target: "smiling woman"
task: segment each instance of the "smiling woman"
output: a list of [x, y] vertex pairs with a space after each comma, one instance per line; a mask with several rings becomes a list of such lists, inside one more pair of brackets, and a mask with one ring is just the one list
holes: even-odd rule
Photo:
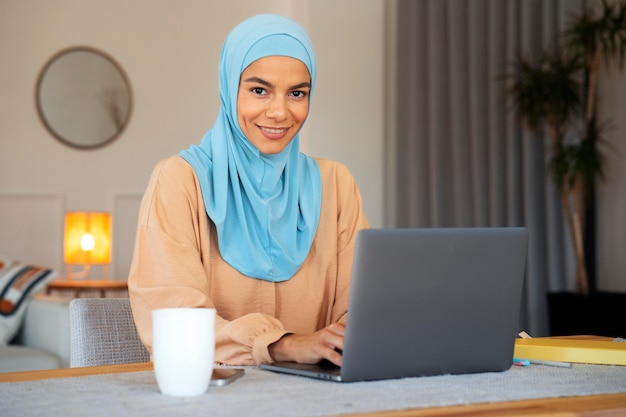
[[224, 43], [219, 65], [220, 109], [216, 121], [199, 143], [163, 160], [155, 167], [141, 205], [134, 254], [128, 281], [131, 304], [139, 335], [148, 349], [152, 346], [151, 311], [158, 308], [177, 307], [205, 307], [217, 309], [215, 361], [235, 365], [251, 365], [281, 360], [314, 363], [324, 359], [340, 365], [345, 320], [354, 246], [357, 232], [368, 227], [357, 185], [347, 168], [338, 162], [309, 156], [300, 151], [299, 132], [308, 115], [316, 80], [316, 58], [312, 43], [304, 28], [292, 20], [278, 15], [257, 15], [246, 20], [233, 29]]
[[36, 89], [36, 100], [38, 113], [47, 130], [57, 139], [69, 146], [86, 149], [102, 147], [118, 137], [128, 124], [132, 105], [130, 85], [127, 77], [119, 65], [110, 57], [101, 51], [88, 47], [74, 47], [63, 50], [52, 57], [46, 64], [40, 74]]

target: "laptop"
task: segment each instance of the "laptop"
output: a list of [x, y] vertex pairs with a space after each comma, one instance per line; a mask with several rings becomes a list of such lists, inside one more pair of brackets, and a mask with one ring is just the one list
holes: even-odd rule
[[353, 264], [342, 363], [340, 368], [327, 361], [313, 365], [290, 362], [279, 362], [260, 365], [262, 369], [340, 382], [375, 380], [409, 377], [503, 371], [512, 367], [514, 345], [518, 326], [527, 250], [528, 232], [526, 228], [433, 228], [429, 229], [369, 229], [360, 231], [357, 236]]

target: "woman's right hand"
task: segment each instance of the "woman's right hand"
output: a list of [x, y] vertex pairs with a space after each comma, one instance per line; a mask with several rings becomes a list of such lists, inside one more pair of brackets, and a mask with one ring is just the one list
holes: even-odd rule
[[274, 361], [289, 361], [313, 364], [325, 359], [333, 363], [338, 366], [341, 366], [342, 358], [341, 352], [343, 348], [345, 329], [345, 325], [341, 323], [333, 323], [328, 326], [314, 333], [305, 335], [299, 334], [287, 334], [280, 339], [269, 346], [269, 352]]

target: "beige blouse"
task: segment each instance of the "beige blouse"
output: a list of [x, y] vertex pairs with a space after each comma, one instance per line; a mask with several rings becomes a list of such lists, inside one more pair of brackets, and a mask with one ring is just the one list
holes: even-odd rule
[[209, 307], [217, 309], [215, 362], [238, 365], [252, 365], [272, 361], [267, 347], [288, 333], [312, 333], [334, 322], [345, 320], [356, 231], [370, 227], [363, 212], [360, 193], [352, 176], [344, 165], [324, 159], [317, 159], [322, 179], [322, 205], [318, 230], [308, 256], [299, 271], [288, 281], [274, 283], [242, 275], [223, 260], [218, 249], [216, 230], [206, 213], [199, 183], [191, 166], [179, 156], [172, 156], [158, 163], [151, 177], [141, 205], [133, 259], [128, 280], [130, 299], [134, 318], [140, 338], [150, 351], [152, 343], [151, 312], [155, 308], [174, 307]]

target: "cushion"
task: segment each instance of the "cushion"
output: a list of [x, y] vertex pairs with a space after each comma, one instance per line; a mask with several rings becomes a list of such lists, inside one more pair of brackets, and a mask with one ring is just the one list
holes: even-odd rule
[[20, 328], [25, 311], [26, 306], [32, 295], [44, 289], [47, 285], [57, 274], [52, 270], [41, 266], [31, 265], [26, 265], [16, 261], [10, 262], [4, 259], [0, 258], [0, 345], [4, 345], [11, 341]]
[[34, 370], [53, 369], [63, 366], [61, 359], [53, 353], [44, 350], [31, 347], [11, 345], [0, 346], [0, 372], [13, 372]]
[[55, 353], [62, 361], [62, 367], [70, 367], [70, 338], [69, 305], [74, 294], [63, 294], [57, 293], [49, 295], [43, 292], [34, 295], [28, 303], [23, 319], [22, 327], [18, 334], [19, 340], [14, 339], [12, 343], [18, 342], [19, 344], [34, 347]]

